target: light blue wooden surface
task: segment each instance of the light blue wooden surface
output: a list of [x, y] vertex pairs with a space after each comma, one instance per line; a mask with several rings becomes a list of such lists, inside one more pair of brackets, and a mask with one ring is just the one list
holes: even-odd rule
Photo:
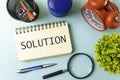
[[[100, 32], [97, 31], [90, 27], [85, 21], [81, 15], [80, 10], [80, 9], [85, 2], [87, 2], [87, 0], [73, 0], [73, 4], [71, 9], [69, 13], [64, 17], [55, 17], [50, 14], [48, 10], [47, 4], [47, 0], [35, 0], [39, 6], [40, 10], [40, 12], [39, 16], [35, 21], [30, 23], [26, 23], [21, 21], [18, 21], [10, 17], [6, 9], [6, 4], [7, 0], [1, 0], [0, 5], [0, 80], [43, 80], [42, 77], [45, 74], [56, 71], [56, 70], [63, 69], [67, 67], [67, 63], [71, 55], [76, 53], [81, 52], [88, 54], [89, 54], [93, 59], [95, 55], [94, 50], [94, 46], [96, 42], [100, 37], [101, 39], [102, 34], [106, 34], [104, 33], [110, 34], [114, 32], [120, 32], [120, 28], [114, 29], [107, 29], [106, 31]], [[70, 31], [73, 47], [73, 53], [70, 55], [55, 57], [43, 59], [33, 60], [35, 61], [24, 62], [20, 62], [18, 61], [16, 49], [14, 37], [14, 32], [16, 27], [24, 27], [37, 24], [42, 24], [51, 22], [62, 21], [60, 20], [64, 20], [68, 22], [70, 27]], [[120, 75], [110, 75], [107, 71], [106, 73], [103, 69], [96, 67], [98, 66], [95, 60], [96, 59], [94, 59], [95, 63], [95, 69], [92, 75], [89, 77], [82, 80], [120, 80]], [[50, 62], [59, 63], [56, 66], [44, 69], [34, 71], [24, 74], [20, 74], [16, 73], [16, 70], [20, 68], [36, 65], [41, 64], [48, 63], [52, 63]], [[67, 72], [65, 73], [48, 79], [46, 80], [78, 80], [74, 78]], [[113, 0], [118, 7], [120, 10], [120, 1], [118, 0]]]

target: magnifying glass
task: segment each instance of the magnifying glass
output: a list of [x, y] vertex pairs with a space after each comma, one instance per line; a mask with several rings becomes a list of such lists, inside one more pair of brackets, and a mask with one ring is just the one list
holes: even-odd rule
[[94, 63], [91, 57], [88, 55], [84, 53], [79, 53], [72, 55], [69, 60], [67, 65], [67, 69], [58, 70], [58, 71], [48, 74], [43, 76], [43, 80], [44, 79], [57, 75], [59, 75], [60, 74], [69, 71], [67, 72], [71, 73], [69, 74], [75, 78], [80, 79], [88, 78], [86, 77], [90, 76], [94, 69]]

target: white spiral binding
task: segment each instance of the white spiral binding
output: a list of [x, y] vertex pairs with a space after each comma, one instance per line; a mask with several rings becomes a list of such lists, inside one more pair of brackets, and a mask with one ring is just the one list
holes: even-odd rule
[[32, 32], [37, 31], [48, 29], [54, 28], [57, 27], [61, 27], [67, 25], [67, 22], [65, 21], [58, 21], [60, 22], [55, 22], [43, 24], [40, 25], [40, 24], [27, 27], [17, 28], [16, 28], [15, 32], [16, 30], [16, 34], [20, 34]]

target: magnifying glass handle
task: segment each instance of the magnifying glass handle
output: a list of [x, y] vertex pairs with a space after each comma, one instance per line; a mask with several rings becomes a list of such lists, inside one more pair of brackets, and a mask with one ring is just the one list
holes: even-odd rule
[[61, 74], [67, 71], [67, 69], [62, 69], [64, 70], [59, 70], [55, 72], [48, 74], [43, 76], [43, 79], [49, 78], [50, 77]]

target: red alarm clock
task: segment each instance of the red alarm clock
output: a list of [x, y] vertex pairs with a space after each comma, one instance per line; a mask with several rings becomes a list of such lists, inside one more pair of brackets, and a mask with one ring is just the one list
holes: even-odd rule
[[84, 18], [90, 26], [91, 26], [95, 29], [99, 31], [103, 31], [108, 28], [118, 28], [116, 27], [120, 26], [120, 15], [119, 11], [117, 7], [114, 3], [109, 0], [88, 0], [88, 2], [82, 6], [84, 7], [81, 8], [81, 12]]

